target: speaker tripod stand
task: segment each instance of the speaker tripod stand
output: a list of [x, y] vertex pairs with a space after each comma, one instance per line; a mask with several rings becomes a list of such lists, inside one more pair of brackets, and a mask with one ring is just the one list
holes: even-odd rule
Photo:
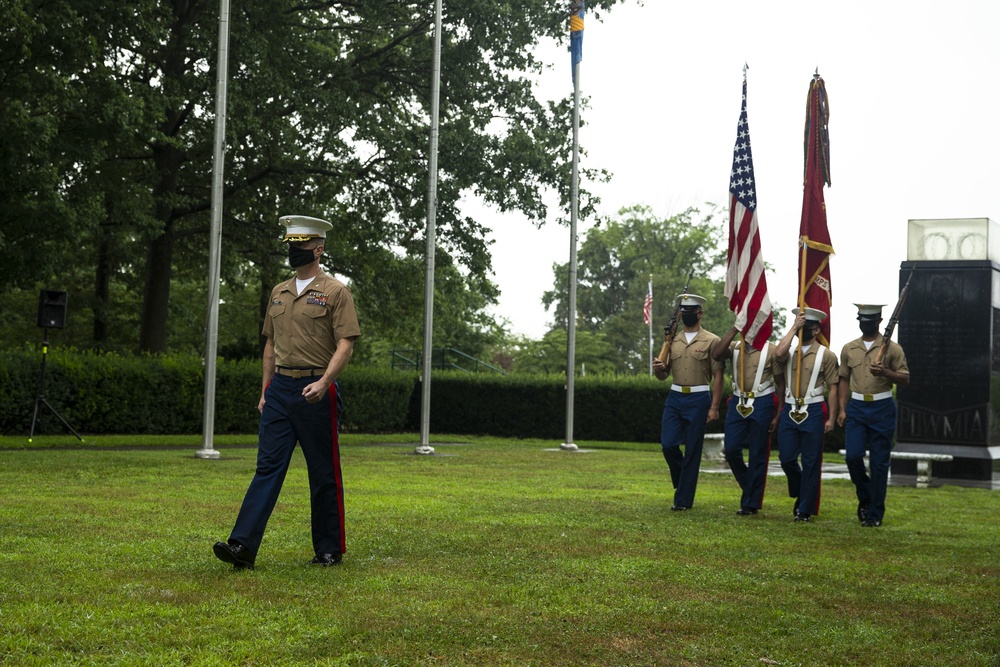
[[34, 409], [28, 441], [31, 442], [37, 421], [40, 405], [47, 407], [63, 424], [72, 433], [83, 443], [83, 439], [80, 435], [59, 413], [46, 399], [44, 395], [45, 391], [45, 381], [46, 363], [48, 348], [47, 328], [45, 328], [43, 333], [42, 356], [39, 389], [35, 402]]

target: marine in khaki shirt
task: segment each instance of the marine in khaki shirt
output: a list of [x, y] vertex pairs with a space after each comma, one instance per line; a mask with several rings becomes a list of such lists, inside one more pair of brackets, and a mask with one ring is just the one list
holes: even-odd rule
[[665, 402], [661, 425], [661, 445], [675, 491], [672, 511], [690, 510], [693, 505], [698, 479], [705, 430], [707, 423], [718, 419], [723, 379], [723, 362], [713, 359], [712, 353], [721, 340], [717, 336], [701, 328], [700, 322], [704, 314], [705, 297], [691, 294], [680, 294], [677, 299], [683, 326], [676, 331], [665, 359], [653, 359], [653, 370], [656, 378], [662, 382], [672, 375], [671, 389]]
[[720, 341], [719, 336], [699, 327], [689, 342], [685, 334], [689, 331], [680, 332], [675, 336], [671, 346], [670, 356], [669, 373], [675, 385], [688, 386], [711, 385], [715, 371], [724, 369], [724, 362], [714, 360], [711, 355]]
[[[882, 334], [877, 333], [872, 340], [866, 341], [864, 337], [853, 340], [844, 346], [841, 353], [839, 376], [841, 380], [840, 399], [842, 416], [853, 393], [871, 396], [891, 391], [894, 384], [908, 384], [909, 371], [903, 349], [898, 344], [890, 343], [885, 352], [881, 364], [876, 365], [875, 360], [880, 350], [885, 344]], [[866, 347], [865, 342], [870, 343], [870, 348]]]
[[[858, 320], [862, 336], [846, 344], [842, 349], [839, 386], [840, 408], [837, 421], [845, 430], [845, 459], [858, 499], [857, 516], [863, 527], [879, 527], [884, 517], [889, 468], [896, 423], [896, 407], [892, 395], [892, 385], [908, 385], [910, 380], [909, 371], [902, 347], [885, 339], [878, 331], [883, 304], [855, 304], [859, 311]], [[867, 469], [864, 459], [867, 452], [869, 461]]]
[[[738, 331], [734, 328], [722, 341], [723, 346], [728, 345], [729, 356], [731, 360], [735, 351], [739, 350], [735, 367], [732, 368], [734, 391], [743, 394], [759, 391], [759, 387], [778, 386], [779, 381], [783, 384], [785, 369], [785, 365], [778, 361], [776, 351], [776, 345], [770, 342], [766, 343], [767, 356], [759, 385], [754, 384], [762, 352], [749, 345], [744, 353], [742, 341], [736, 341], [731, 339]], [[783, 391], [778, 395], [783, 397]]]
[[[734, 341], [740, 330], [734, 325], [716, 347], [713, 357], [723, 362], [728, 355], [732, 363], [733, 392], [727, 407], [724, 431], [724, 445], [723, 454], [741, 490], [739, 515], [746, 516], [755, 514], [762, 508], [770, 453], [770, 434], [777, 428], [780, 412], [777, 408], [777, 399], [784, 396], [784, 365], [778, 361], [775, 344], [766, 341], [762, 350], [758, 350], [743, 339]], [[744, 450], [748, 452], [744, 461]]]
[[352, 295], [344, 284], [320, 270], [300, 294], [296, 292], [296, 281], [294, 277], [276, 286], [271, 293], [268, 315], [265, 319], [262, 332], [274, 345], [276, 367], [296, 369], [326, 368], [341, 339], [361, 336]]
[[328, 566], [339, 565], [346, 550], [343, 487], [339, 448], [339, 430], [342, 401], [337, 379], [352, 357], [354, 341], [361, 333], [349, 288], [325, 273], [319, 263], [326, 250], [326, 235], [334, 227], [330, 222], [309, 216], [291, 215], [278, 219], [286, 228], [283, 240], [287, 245], [288, 261], [296, 275], [273, 288], [262, 331], [266, 339], [263, 351], [257, 467], [229, 538], [212, 546], [216, 557], [238, 569], [253, 569], [270, 515], [275, 508], [295, 445], [300, 446], [308, 469], [313, 557], [309, 565]]
[[[786, 477], [790, 497], [794, 499], [792, 511], [795, 521], [809, 522], [819, 513], [822, 461], [824, 434], [833, 430], [837, 413], [839, 373], [836, 354], [820, 344], [817, 338], [821, 323], [828, 315], [824, 312], [811, 307], [792, 309], [797, 318], [777, 347], [778, 360], [786, 362], [785, 382], [786, 386], [785, 404], [779, 420], [778, 433], [779, 460]], [[792, 350], [790, 345], [797, 334], [801, 337], [798, 349]], [[824, 404], [824, 396], [829, 387], [829, 395], [826, 401], [830, 410]]]

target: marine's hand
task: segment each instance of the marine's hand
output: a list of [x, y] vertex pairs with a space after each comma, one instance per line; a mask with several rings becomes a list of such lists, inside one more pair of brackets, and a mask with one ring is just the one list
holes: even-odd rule
[[882, 363], [872, 363], [869, 370], [872, 376], [878, 377], [883, 377], [887, 376], [887, 370]]
[[844, 426], [846, 419], [846, 412], [842, 410], [843, 411], [839, 411], [837, 418], [837, 424], [842, 427]]
[[263, 393], [262, 392], [258, 405], [258, 411], [261, 413], [265, 404], [265, 398]]
[[706, 423], [709, 423], [718, 419], [719, 417], [719, 411], [717, 407], [711, 407], [707, 415]]
[[303, 389], [302, 394], [309, 403], [317, 403], [324, 397], [327, 391], [328, 387], [321, 379], [308, 385]]
[[833, 431], [835, 423], [835, 419], [832, 415], [824, 424], [824, 433], [830, 433]]

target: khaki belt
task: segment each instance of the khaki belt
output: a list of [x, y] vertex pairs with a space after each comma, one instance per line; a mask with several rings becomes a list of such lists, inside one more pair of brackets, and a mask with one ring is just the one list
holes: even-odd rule
[[866, 402], [878, 401], [886, 399], [892, 398], [892, 390], [874, 394], [865, 394], [856, 392], [852, 392], [851, 396], [854, 399]]
[[710, 391], [710, 385], [699, 385], [689, 386], [673, 384], [670, 386], [671, 391], [676, 391], [682, 393], [693, 393]]
[[322, 377], [326, 369], [315, 368], [305, 369], [295, 369], [280, 367], [276, 367], [276, 373], [285, 376], [294, 378], [311, 377]]

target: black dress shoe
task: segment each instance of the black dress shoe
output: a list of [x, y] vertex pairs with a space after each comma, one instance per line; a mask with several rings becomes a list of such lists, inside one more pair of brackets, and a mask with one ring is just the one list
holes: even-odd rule
[[881, 524], [882, 521], [870, 518], [866, 518], [866, 519], [862, 524], [863, 527], [879, 527]]
[[342, 554], [338, 553], [331, 554], [317, 554], [310, 562], [311, 565], [331, 566], [340, 564], [342, 560]]
[[797, 513], [794, 520], [797, 522], [811, 522], [811, 515], [803, 513]]
[[756, 508], [742, 507], [738, 511], [737, 509], [736, 513], [742, 516], [755, 515], [758, 511]]
[[213, 548], [214, 553], [218, 559], [233, 565], [234, 569], [254, 569], [254, 565], [255, 557], [248, 548], [236, 542], [216, 542]]
[[859, 520], [863, 523], [868, 520], [868, 505], [863, 503], [859, 503], [857, 509], [857, 516]]
[[796, 496], [793, 506], [793, 515], [798, 516], [799, 514], [800, 498]]
[[685, 511], [690, 509], [690, 507], [686, 506], [678, 505], [674, 505], [670, 507], [671, 511]]

